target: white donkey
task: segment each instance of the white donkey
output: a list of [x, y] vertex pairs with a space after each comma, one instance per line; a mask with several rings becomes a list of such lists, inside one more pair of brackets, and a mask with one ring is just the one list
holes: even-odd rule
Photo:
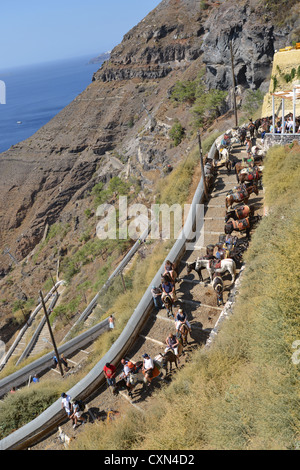
[[231, 285], [234, 283], [236, 274], [236, 264], [234, 260], [230, 258], [228, 258], [221, 260], [221, 267], [216, 269], [212, 268], [211, 264], [211, 260], [203, 259], [202, 259], [198, 257], [196, 262], [195, 269], [195, 270], [199, 270], [201, 268], [206, 268], [208, 271], [210, 277], [211, 283], [213, 280], [213, 274], [216, 273], [222, 274], [226, 272], [227, 271], [230, 273], [231, 277]]

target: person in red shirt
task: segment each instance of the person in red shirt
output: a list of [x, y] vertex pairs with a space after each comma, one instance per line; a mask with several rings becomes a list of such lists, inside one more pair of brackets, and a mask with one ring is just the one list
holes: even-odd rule
[[116, 367], [113, 365], [107, 362], [103, 369], [104, 374], [106, 378], [107, 382], [109, 386], [114, 386], [115, 384]]

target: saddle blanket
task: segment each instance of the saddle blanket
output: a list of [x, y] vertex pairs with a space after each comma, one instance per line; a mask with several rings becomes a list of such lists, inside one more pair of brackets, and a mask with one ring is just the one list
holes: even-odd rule
[[232, 194], [234, 202], [235, 201], [239, 201], [245, 198], [246, 196], [247, 198], [247, 192], [248, 191], [245, 190], [235, 193]]
[[244, 218], [248, 217], [250, 210], [248, 206], [243, 206], [241, 207], [236, 209], [235, 212], [238, 219], [244, 219]]
[[234, 230], [235, 229], [236, 230], [242, 231], [248, 229], [246, 228], [250, 228], [250, 222], [249, 218], [247, 218], [240, 220], [231, 222], [233, 223]]

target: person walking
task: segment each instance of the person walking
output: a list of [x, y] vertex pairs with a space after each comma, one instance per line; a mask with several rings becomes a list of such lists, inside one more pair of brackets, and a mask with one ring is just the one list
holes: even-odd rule
[[247, 157], [248, 159], [252, 157], [251, 156], [252, 142], [250, 138], [246, 138], [246, 147]]
[[71, 397], [65, 393], [62, 393], [61, 395], [62, 401], [61, 406], [62, 410], [64, 408], [69, 418], [71, 417], [72, 411]]
[[113, 364], [107, 363], [106, 364], [103, 369], [104, 374], [106, 378], [108, 386], [115, 386], [115, 382], [116, 368]]
[[128, 393], [128, 394], [131, 398], [131, 391], [133, 387], [130, 381], [131, 373], [134, 373], [135, 369], [135, 364], [131, 361], [126, 361], [124, 358], [123, 360], [122, 358], [121, 363], [123, 366], [123, 371], [120, 377], [124, 379], [125, 380]]
[[67, 373], [70, 369], [70, 367], [69, 367], [66, 359], [62, 353], [61, 356], [60, 360], [63, 365], [64, 365], [66, 371]]
[[53, 356], [53, 367], [55, 370], [58, 364], [58, 361], [56, 356]]
[[113, 330], [115, 326], [115, 320], [112, 314], [111, 316], [110, 314], [109, 319], [109, 326], [110, 330]]
[[164, 306], [162, 300], [162, 290], [159, 288], [161, 287], [152, 286], [151, 291], [152, 296], [155, 308], [158, 310], [159, 310], [165, 307]]

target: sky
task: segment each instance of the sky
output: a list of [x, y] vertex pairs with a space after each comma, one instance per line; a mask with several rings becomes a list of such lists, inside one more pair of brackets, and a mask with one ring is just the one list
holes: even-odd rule
[[161, 0], [5, 0], [1, 2], [0, 14], [1, 18], [0, 35], [0, 70], [8, 68], [41, 63], [45, 62], [89, 55], [94, 56], [110, 50], [122, 41], [123, 36], [161, 2]]

